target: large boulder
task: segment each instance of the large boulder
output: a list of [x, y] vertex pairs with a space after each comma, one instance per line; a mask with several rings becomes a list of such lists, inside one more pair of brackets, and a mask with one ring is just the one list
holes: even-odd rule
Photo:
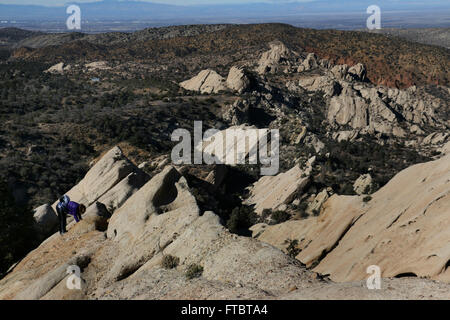
[[354, 191], [359, 195], [365, 194], [369, 194], [371, 191], [373, 187], [373, 183], [372, 178], [370, 174], [364, 174], [359, 177], [355, 182], [353, 186], [354, 187]]
[[297, 196], [301, 195], [302, 190], [306, 186], [310, 179], [310, 175], [312, 170], [313, 160], [309, 161], [303, 170], [297, 165], [285, 172], [274, 176], [265, 176], [261, 178], [249, 188], [250, 196], [246, 199], [245, 203], [249, 205], [253, 205], [256, 213], [261, 214], [264, 209], [270, 209], [275, 210], [281, 206], [292, 202]]
[[318, 91], [320, 90], [324, 92], [324, 97], [331, 97], [340, 94], [341, 90], [340, 84], [329, 76], [314, 76], [312, 77], [307, 77], [299, 79], [299, 85], [303, 88], [309, 91]]
[[234, 66], [230, 69], [226, 82], [227, 87], [231, 89], [232, 90], [236, 91], [240, 94], [247, 90], [250, 85], [250, 80], [248, 76], [245, 71], [245, 69], [241, 67]]
[[38, 231], [40, 235], [45, 236], [49, 234], [54, 231], [58, 224], [58, 217], [55, 211], [49, 204], [45, 204], [35, 209], [33, 215], [36, 225]]
[[352, 79], [360, 81], [365, 81], [366, 79], [366, 74], [367, 72], [365, 66], [361, 63], [359, 63], [353, 66], [348, 69], [348, 75], [350, 75]]
[[290, 51], [282, 42], [278, 41], [273, 41], [275, 42], [270, 43], [270, 50], [263, 53], [258, 63], [257, 71], [260, 75], [268, 72], [275, 73], [279, 71], [280, 64], [288, 59], [291, 55]]
[[181, 82], [180, 86], [187, 90], [193, 91], [197, 91], [203, 93], [217, 93], [221, 91], [226, 91], [228, 88], [225, 79], [213, 70], [208, 69], [202, 71], [196, 76], [188, 80]]
[[317, 68], [319, 65], [317, 56], [313, 53], [309, 53], [305, 59], [298, 68], [297, 71], [299, 72], [308, 71]]

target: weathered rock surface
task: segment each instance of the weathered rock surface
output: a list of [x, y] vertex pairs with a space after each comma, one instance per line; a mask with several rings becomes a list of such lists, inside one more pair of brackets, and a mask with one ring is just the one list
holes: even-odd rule
[[227, 87], [231, 89], [232, 90], [236, 91], [240, 94], [247, 90], [250, 84], [250, 80], [246, 73], [244, 68], [234, 66], [230, 69], [226, 82]]
[[256, 213], [261, 214], [264, 209], [271, 209], [275, 210], [282, 205], [291, 203], [295, 198], [299, 194], [309, 181], [312, 168], [313, 160], [306, 164], [306, 168], [303, 170], [297, 165], [285, 172], [274, 176], [265, 176], [260, 178], [250, 189], [250, 197], [244, 202], [249, 205], [254, 205], [255, 211]]
[[280, 65], [284, 62], [291, 56], [291, 52], [282, 42], [278, 41], [273, 41], [275, 42], [270, 43], [270, 50], [263, 53], [260, 59], [258, 64], [257, 71], [260, 75], [268, 72], [273, 73], [280, 71]]
[[[119, 147], [115, 147], [108, 152], [91, 168], [83, 179], [79, 183], [66, 193], [72, 200], [83, 204], [87, 207], [105, 195], [105, 200], [116, 202], [123, 201], [124, 195], [128, 193], [133, 189], [128, 180], [107, 194], [114, 187], [125, 178], [133, 172], [139, 172], [140, 170], [124, 156], [122, 151]], [[119, 197], [115, 200], [112, 199], [113, 195]], [[55, 210], [57, 202], [52, 206]]]
[[45, 236], [52, 232], [56, 227], [58, 223], [58, 217], [56, 213], [50, 205], [46, 204], [34, 209], [33, 217], [36, 223], [36, 226], [40, 235]]
[[51, 67], [45, 71], [43, 72], [47, 73], [58, 74], [63, 74], [64, 72], [65, 71], [70, 69], [70, 65], [67, 65], [67, 66], [62, 62], [57, 64], [56, 64]]
[[359, 63], [353, 66], [348, 69], [348, 74], [354, 79], [360, 81], [365, 81], [366, 79], [366, 70], [365, 66], [361, 63]]
[[217, 93], [221, 91], [224, 91], [228, 89], [225, 79], [213, 70], [208, 69], [202, 71], [196, 76], [189, 80], [180, 83], [180, 86], [187, 90], [196, 91], [203, 93]]
[[85, 63], [85, 67], [89, 69], [89, 71], [100, 70], [108, 70], [112, 68], [110, 67], [109, 67], [107, 62], [105, 61], [97, 61], [93, 62], [90, 63], [86, 64]]
[[362, 197], [354, 196], [332, 196], [324, 205], [324, 209], [320, 216], [298, 221], [291, 221], [275, 226], [268, 226], [257, 238], [281, 248], [286, 247], [286, 238], [298, 239], [300, 252], [296, 258], [309, 266], [316, 267], [312, 270], [319, 273], [330, 275], [331, 280], [339, 282], [362, 280], [367, 278], [366, 268], [371, 265], [379, 265], [382, 271], [382, 277], [392, 277], [407, 274], [450, 282], [450, 270], [448, 266], [450, 255], [450, 220], [448, 215], [450, 206], [450, 156], [448, 155], [438, 160], [413, 166], [397, 174], [388, 184], [372, 195], [372, 199], [367, 203], [362, 203]]
[[[172, 167], [168, 166], [133, 195], [112, 216], [107, 231], [107, 239], [94, 225], [93, 219], [99, 216], [96, 203], [82, 222], [70, 228], [68, 233], [62, 237], [56, 234], [44, 242], [17, 265], [13, 271], [0, 281], [0, 299], [75, 299], [94, 298], [149, 299], [174, 297], [195, 298], [211, 298], [223, 295], [227, 298], [250, 297], [254, 298], [265, 297], [287, 293], [292, 287], [303, 288], [313, 282], [309, 272], [278, 249], [253, 239], [232, 235], [221, 225], [219, 217], [211, 212], [205, 212], [202, 216], [184, 178]], [[82, 290], [72, 293], [65, 285], [67, 278], [67, 268], [72, 265], [78, 265], [82, 271]], [[191, 263], [201, 264], [204, 270], [199, 280], [185, 280], [183, 273]], [[180, 264], [176, 269], [166, 270], [161, 267], [162, 256], [169, 254], [180, 258]], [[163, 279], [165, 286], [155, 285]]]
[[353, 186], [355, 191], [358, 195], [367, 194], [371, 192], [373, 183], [372, 178], [370, 174], [364, 174], [359, 177], [355, 182]]
[[308, 71], [317, 68], [318, 66], [317, 56], [313, 53], [309, 53], [305, 59], [298, 68], [297, 71], [299, 72]]

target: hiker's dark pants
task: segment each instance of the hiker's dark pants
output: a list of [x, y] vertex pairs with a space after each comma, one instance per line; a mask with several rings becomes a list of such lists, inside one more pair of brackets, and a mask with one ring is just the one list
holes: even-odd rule
[[67, 232], [66, 229], [66, 223], [67, 213], [62, 209], [58, 206], [56, 207], [59, 220], [59, 231], [60, 233], [64, 233]]

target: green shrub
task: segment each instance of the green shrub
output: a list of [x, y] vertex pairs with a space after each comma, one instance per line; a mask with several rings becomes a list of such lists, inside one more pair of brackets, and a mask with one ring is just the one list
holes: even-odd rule
[[164, 255], [163, 259], [161, 264], [163, 268], [168, 269], [172, 269], [176, 268], [179, 264], [179, 258], [171, 255]]
[[287, 252], [290, 257], [294, 258], [300, 253], [301, 249], [298, 248], [298, 241], [297, 239], [293, 240], [291, 239], [287, 239], [286, 242], [290, 244], [288, 245], [287, 249]]
[[197, 264], [191, 264], [186, 271], [185, 275], [188, 280], [192, 279], [197, 278], [201, 276], [203, 272], [203, 267]]
[[237, 207], [233, 209], [229, 219], [226, 224], [227, 227], [231, 233], [240, 234], [241, 232], [246, 230], [257, 222], [258, 218], [257, 214], [254, 211], [250, 206], [240, 206], [242, 207]]
[[279, 224], [286, 221], [290, 219], [290, 215], [286, 211], [282, 211], [278, 210], [274, 212], [273, 212], [271, 216], [272, 220], [274, 223], [275, 224]]
[[363, 202], [367, 203], [368, 202], [372, 200], [372, 197], [370, 196], [366, 196], [363, 198]]

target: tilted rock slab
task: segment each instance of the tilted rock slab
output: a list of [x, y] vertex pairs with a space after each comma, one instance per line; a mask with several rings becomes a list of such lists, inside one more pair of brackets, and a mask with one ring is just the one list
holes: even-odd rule
[[[99, 208], [90, 210], [85, 219], [71, 227], [63, 237], [56, 233], [30, 253], [4, 278], [0, 280], [0, 299], [131, 299], [194, 298], [198, 299], [215, 298], [265, 298], [287, 293], [293, 288], [304, 288], [317, 281], [312, 278], [312, 274], [293, 259], [274, 247], [256, 240], [231, 234], [224, 228], [218, 216], [211, 212], [206, 212], [202, 215], [184, 177], [173, 167], [167, 166], [163, 171], [154, 177], [124, 203], [112, 216], [105, 236], [96, 226]], [[71, 264], [81, 267], [82, 290], [69, 290], [66, 285], [68, 278], [67, 269]], [[192, 281], [185, 278], [184, 272], [192, 262], [204, 267], [202, 277]], [[168, 271], [160, 266], [163, 257], [170, 254], [179, 258], [181, 264], [176, 268]]]
[[253, 205], [256, 213], [261, 214], [264, 209], [272, 209], [274, 210], [281, 205], [288, 204], [293, 201], [295, 197], [299, 194], [309, 181], [311, 170], [311, 164], [307, 164], [307, 169], [303, 170], [297, 165], [288, 171], [274, 176], [266, 176], [262, 177], [250, 187], [250, 197], [244, 202], [249, 205]]
[[228, 88], [225, 79], [213, 70], [208, 69], [202, 71], [196, 76], [188, 80], [181, 82], [180, 85], [184, 89], [192, 91], [198, 91], [202, 93], [217, 93], [221, 91], [226, 91]]
[[298, 221], [291, 221], [275, 226], [268, 226], [258, 239], [275, 245], [280, 248], [286, 247], [285, 238], [298, 239], [301, 251], [297, 258], [318, 273], [329, 275], [332, 281], [343, 282], [367, 279], [366, 268], [371, 265], [378, 265], [381, 269], [383, 277], [393, 277], [408, 274], [450, 282], [450, 154], [438, 160], [412, 166], [400, 172], [389, 183], [372, 195], [372, 199], [365, 204], [359, 196], [333, 196], [325, 203], [323, 212], [319, 217]]
[[[134, 164], [125, 157], [122, 151], [119, 147], [115, 147], [108, 152], [91, 168], [83, 179], [79, 183], [66, 193], [72, 201], [82, 203], [87, 207], [103, 196], [131, 173], [140, 171]], [[57, 200], [52, 206], [56, 211]]]

